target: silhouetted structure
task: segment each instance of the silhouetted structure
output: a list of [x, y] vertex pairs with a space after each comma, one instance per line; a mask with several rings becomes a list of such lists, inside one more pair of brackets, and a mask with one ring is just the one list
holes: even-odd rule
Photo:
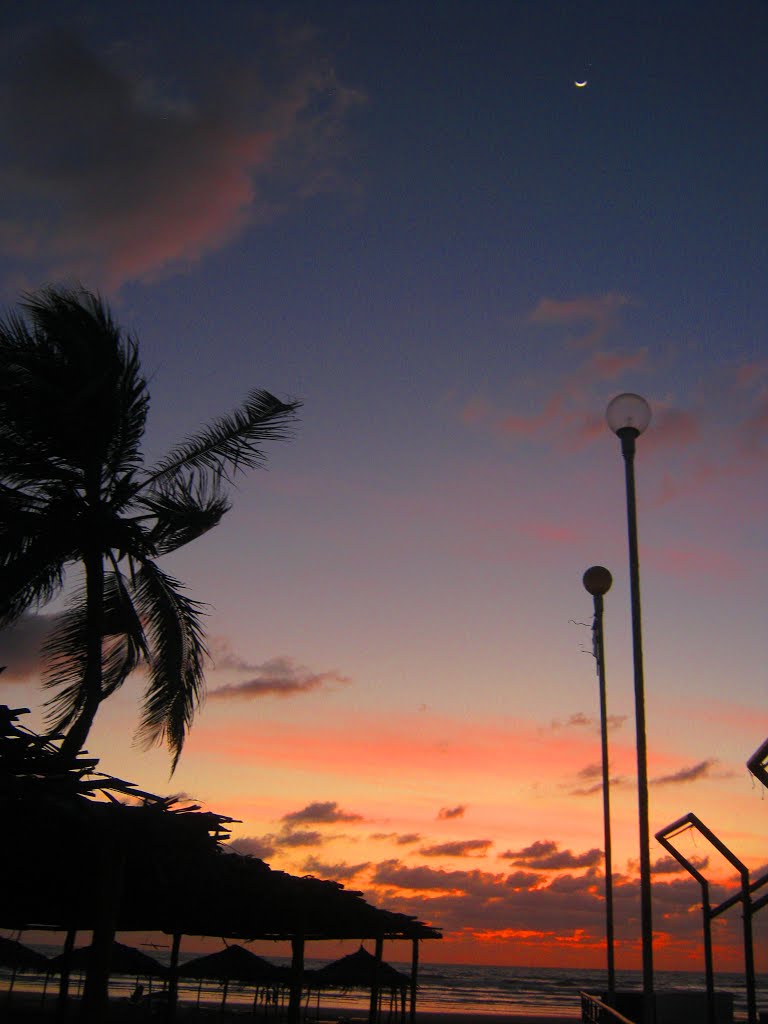
[[179, 977], [219, 981], [223, 986], [221, 1007], [225, 1005], [230, 981], [257, 986], [269, 986], [281, 985], [289, 980], [289, 972], [237, 944], [233, 944], [218, 952], [189, 961], [179, 968]]
[[[755, 903], [750, 894], [768, 882], [768, 873], [751, 883], [746, 865], [694, 814], [690, 812], [656, 833], [657, 840], [701, 886], [706, 984], [709, 1006], [709, 1023], [715, 1024], [715, 998], [711, 930], [711, 920], [733, 906], [741, 902], [742, 910], [744, 954], [748, 1020], [749, 1024], [757, 1024], [756, 986], [752, 929], [752, 917], [754, 912], [766, 903], [765, 897]], [[713, 908], [709, 898], [709, 883], [703, 874], [671, 842], [672, 838], [689, 829], [693, 829], [700, 833], [738, 872], [741, 884], [740, 891]]]
[[362, 946], [356, 951], [313, 972], [308, 986], [318, 990], [335, 989], [346, 991], [357, 989], [365, 989], [371, 991], [371, 1013], [377, 1015], [380, 1008], [380, 994], [389, 990], [392, 1002], [399, 999], [399, 1015], [401, 1020], [405, 1019], [406, 994], [411, 984], [411, 977], [399, 971], [369, 952]]
[[623, 393], [613, 398], [606, 409], [606, 419], [610, 428], [620, 439], [622, 456], [624, 460], [627, 520], [635, 709], [638, 802], [642, 962], [644, 999], [642, 1016], [644, 1024], [654, 1024], [654, 1002], [653, 938], [647, 753], [639, 562], [634, 463], [637, 438], [646, 430], [651, 418], [651, 410], [644, 398], [633, 393]]
[[615, 987], [614, 926], [610, 797], [610, 781], [607, 724], [607, 710], [603, 618], [604, 604], [603, 598], [612, 585], [612, 576], [609, 570], [602, 566], [592, 566], [583, 573], [583, 585], [593, 598], [593, 653], [596, 660], [599, 688], [601, 735], [602, 786], [603, 806], [605, 873], [606, 939], [607, 975], [609, 996], [613, 995]]
[[252, 390], [240, 407], [181, 442], [152, 467], [145, 467], [141, 447], [149, 405], [147, 382], [141, 371], [138, 343], [117, 324], [102, 299], [82, 288], [49, 287], [24, 295], [16, 313], [0, 318], [0, 485], [2, 492], [0, 627], [8, 626], [28, 610], [46, 604], [61, 591], [68, 568], [77, 564], [85, 579], [71, 590], [66, 610], [56, 616], [42, 650], [45, 684], [56, 692], [46, 704], [52, 728], [63, 733], [61, 751], [72, 759], [81, 752], [100, 706], [143, 663], [148, 672], [138, 736], [144, 744], [166, 743], [176, 764], [189, 728], [205, 692], [203, 607], [187, 596], [179, 582], [160, 568], [158, 559], [185, 546], [217, 525], [230, 506], [225, 485], [235, 474], [265, 462], [264, 442], [287, 438], [299, 402], [283, 402], [265, 390]]
[[59, 997], [65, 1001], [75, 933], [81, 929], [95, 932], [82, 1004], [86, 1019], [98, 1021], [105, 1002], [115, 933], [136, 930], [165, 932], [173, 937], [169, 982], [169, 1016], [173, 1014], [181, 939], [184, 934], [247, 940], [266, 939], [290, 941], [292, 950], [289, 1019], [298, 1020], [304, 971], [304, 943], [310, 940], [343, 939], [376, 940], [378, 959], [384, 939], [411, 939], [416, 969], [418, 940], [441, 938], [440, 932], [409, 916], [372, 907], [357, 893], [334, 882], [273, 871], [259, 859], [222, 852], [219, 842], [228, 836], [233, 819], [143, 791], [133, 785], [97, 771], [95, 758], [62, 759], [56, 740], [36, 735], [19, 724], [19, 716], [27, 710], [0, 706], [0, 821], [16, 842], [0, 844], [0, 877], [11, 880], [0, 903], [0, 926], [18, 929], [43, 928], [68, 932]]

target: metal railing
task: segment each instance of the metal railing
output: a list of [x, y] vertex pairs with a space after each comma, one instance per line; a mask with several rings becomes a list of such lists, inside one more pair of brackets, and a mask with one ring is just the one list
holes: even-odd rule
[[616, 1010], [609, 1006], [596, 996], [581, 990], [581, 1018], [582, 1024], [636, 1024]]

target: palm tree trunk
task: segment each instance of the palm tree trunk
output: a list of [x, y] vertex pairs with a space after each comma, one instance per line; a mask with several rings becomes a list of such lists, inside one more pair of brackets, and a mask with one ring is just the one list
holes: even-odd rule
[[87, 642], [85, 676], [86, 699], [82, 709], [61, 743], [60, 749], [63, 757], [73, 760], [84, 747], [102, 698], [102, 655], [104, 624], [104, 570], [103, 557], [99, 547], [85, 552], [83, 558], [86, 580], [87, 624]]

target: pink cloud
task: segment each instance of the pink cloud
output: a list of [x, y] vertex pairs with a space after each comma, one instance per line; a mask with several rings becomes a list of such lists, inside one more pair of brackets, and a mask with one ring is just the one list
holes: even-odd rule
[[577, 542], [581, 538], [578, 530], [570, 526], [560, 523], [531, 522], [524, 524], [520, 524], [520, 529], [527, 534], [537, 540], [548, 545], [569, 545]]
[[160, 96], [151, 75], [125, 70], [93, 53], [69, 33], [54, 30], [18, 41], [0, 76], [5, 99], [0, 116], [6, 154], [1, 177], [9, 211], [0, 229], [0, 246], [39, 278], [84, 278], [104, 289], [117, 290], [125, 281], [147, 279], [198, 261], [204, 254], [223, 246], [249, 223], [274, 216], [289, 203], [330, 186], [340, 127], [350, 106], [360, 98], [339, 85], [323, 56], [316, 52], [309, 37], [288, 36], [265, 24], [248, 26], [255, 39], [248, 63], [185, 65], [189, 81], [172, 83], [183, 102], [170, 93]]
[[529, 322], [568, 325], [579, 323], [603, 321], [633, 301], [627, 296], [619, 293], [606, 293], [599, 296], [585, 296], [565, 300], [549, 298], [542, 298], [528, 316]]
[[715, 576], [721, 579], [737, 580], [744, 570], [741, 565], [727, 555], [707, 547], [682, 546], [677, 548], [651, 548], [643, 552], [643, 558], [660, 570], [675, 577], [684, 578], [703, 576]]
[[758, 384], [762, 383], [768, 376], [768, 361], [756, 361], [743, 364], [736, 368], [734, 376], [737, 386], [741, 388], [751, 388]]
[[463, 423], [470, 425], [478, 423], [488, 418], [491, 412], [490, 404], [484, 398], [474, 398], [467, 402], [462, 409], [460, 413], [460, 417]]
[[587, 364], [587, 368], [592, 371], [599, 380], [613, 380], [626, 371], [641, 368], [647, 363], [648, 352], [645, 347], [634, 352], [627, 353], [606, 351], [597, 351], [592, 354]]
[[654, 412], [652, 427], [643, 438], [643, 447], [651, 450], [660, 447], [668, 448], [672, 445], [688, 446], [699, 442], [702, 436], [701, 425], [698, 417], [685, 410], [673, 408], [665, 408]]
[[543, 432], [549, 432], [552, 427], [552, 422], [561, 420], [565, 412], [564, 395], [557, 393], [548, 398], [539, 413], [527, 416], [511, 414], [504, 417], [500, 423], [500, 428], [503, 433], [517, 436], [530, 437]]
[[751, 454], [766, 455], [766, 448], [764, 439], [768, 430], [768, 395], [759, 400], [752, 412], [742, 424], [739, 432], [743, 450]]
[[604, 414], [594, 411], [594, 386], [621, 375], [628, 370], [643, 366], [646, 360], [645, 349], [635, 353], [617, 353], [607, 352], [593, 353], [542, 403], [538, 412], [522, 415], [515, 413], [496, 416], [497, 430], [504, 435], [522, 439], [535, 439], [543, 441], [554, 447], [570, 449], [579, 448], [598, 437], [604, 437], [607, 430]]
[[572, 341], [579, 348], [590, 348], [600, 343], [615, 325], [621, 310], [633, 302], [628, 296], [612, 292], [597, 296], [585, 296], [563, 300], [544, 297], [528, 315], [528, 322], [564, 327], [579, 327], [586, 328], [586, 332]]

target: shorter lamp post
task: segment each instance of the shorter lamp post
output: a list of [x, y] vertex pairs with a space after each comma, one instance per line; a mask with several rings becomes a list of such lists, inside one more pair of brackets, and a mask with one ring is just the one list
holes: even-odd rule
[[606, 932], [608, 991], [612, 1001], [615, 991], [614, 928], [612, 878], [612, 862], [610, 816], [609, 771], [604, 647], [603, 638], [603, 597], [612, 586], [612, 576], [609, 570], [602, 566], [592, 566], [583, 574], [583, 585], [593, 598], [594, 609], [593, 628], [593, 650], [596, 661], [599, 686], [602, 757], [602, 774], [605, 874]]

